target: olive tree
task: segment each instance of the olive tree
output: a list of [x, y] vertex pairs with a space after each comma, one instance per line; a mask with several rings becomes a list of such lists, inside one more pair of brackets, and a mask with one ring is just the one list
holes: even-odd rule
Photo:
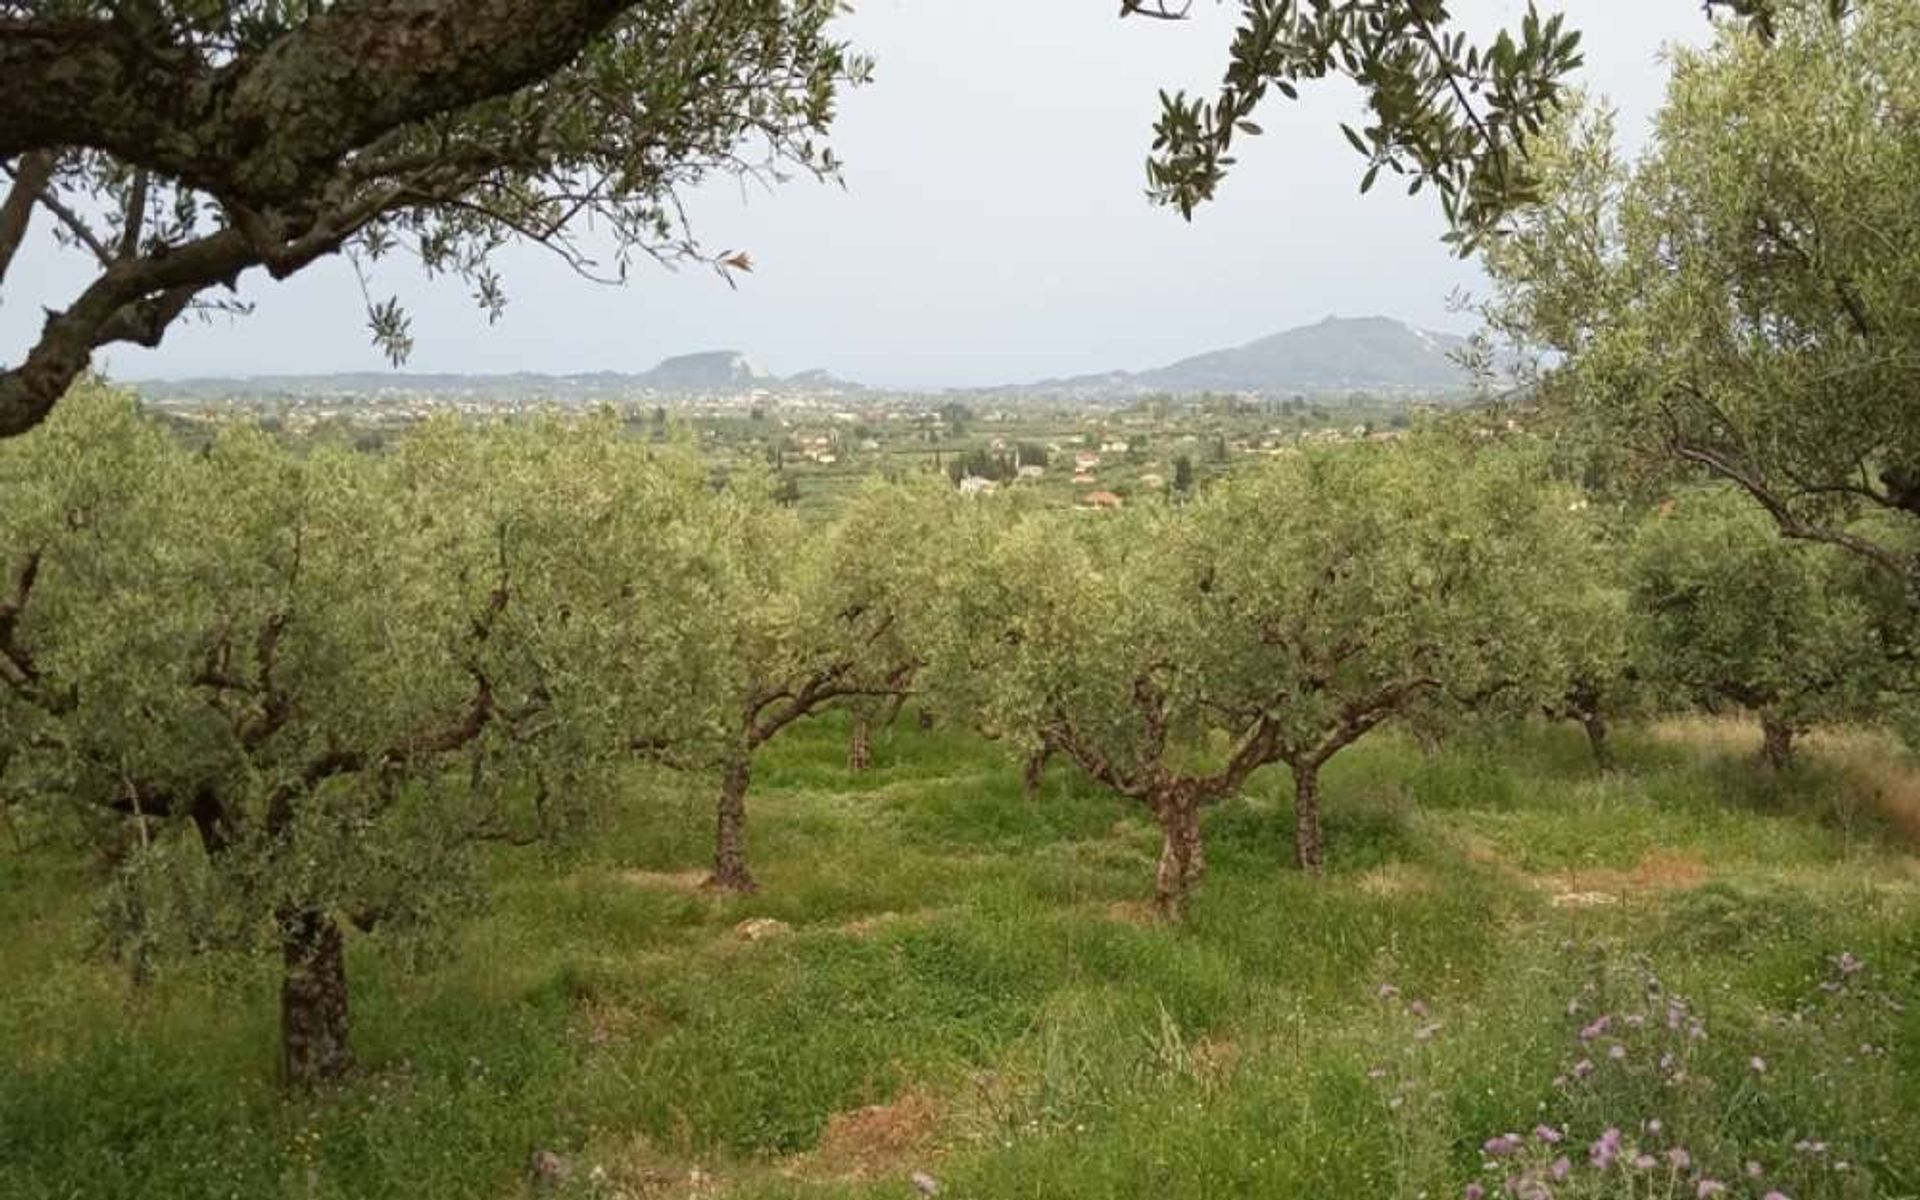
[[[595, 278], [624, 279], [633, 256], [705, 260], [725, 270], [747, 268], [745, 255], [701, 252], [685, 225], [680, 199], [687, 187], [713, 175], [779, 179], [789, 172], [833, 174], [837, 163], [823, 141], [839, 86], [865, 77], [866, 65], [827, 33], [839, 0], [325, 0], [294, 5], [276, 0], [3, 0], [0, 12], [0, 281], [37, 218], [94, 275], [71, 302], [44, 298], [50, 316], [24, 360], [0, 370], [0, 436], [15, 436], [41, 421], [102, 347], [122, 342], [156, 346], [176, 322], [198, 311], [240, 312], [239, 277], [256, 267], [281, 280], [342, 251], [362, 264], [402, 251], [430, 272], [462, 276], [489, 314], [499, 314], [507, 292], [490, 264], [508, 242], [538, 244]], [[406, 315], [390, 300], [371, 305], [374, 336], [397, 362], [411, 348]]]
[[677, 768], [719, 774], [714, 859], [709, 888], [749, 892], [758, 888], [746, 854], [747, 800], [756, 752], [797, 722], [828, 709], [893, 701], [907, 693], [919, 662], [913, 635], [918, 556], [929, 547], [954, 499], [932, 485], [874, 484], [865, 489], [829, 529], [810, 531], [796, 516], [744, 483], [725, 498], [704, 533], [716, 576], [710, 604], [692, 619], [699, 651], [709, 663], [693, 692], [703, 714], [692, 730], [667, 734], [643, 715], [631, 744], [638, 753]]
[[1920, 610], [1920, 427], [1911, 400], [1920, 382], [1920, 214], [1911, 200], [1920, 154], [1911, 114], [1920, 104], [1920, 8], [1907, 0], [1867, 0], [1838, 17], [1829, 3], [1795, 0], [1775, 6], [1768, 37], [1725, 23], [1709, 49], [1675, 51], [1673, 74], [1652, 147], [1636, 164], [1614, 153], [1610, 118], [1590, 110], [1535, 148], [1544, 203], [1486, 251], [1499, 290], [1490, 309], [1497, 327], [1550, 354], [1543, 394], [1595, 416], [1602, 435], [1632, 448], [1650, 463], [1688, 468], [1740, 488], [1788, 537], [1830, 544], [1855, 554], [1908, 591], [1910, 607]]
[[1795, 737], [1814, 725], [1873, 714], [1887, 674], [1886, 626], [1859, 564], [1832, 547], [1783, 541], [1770, 527], [1766, 515], [1724, 487], [1689, 491], [1648, 519], [1636, 539], [1630, 568], [1637, 649], [1647, 673], [1694, 702], [1710, 706], [1737, 705], [1753, 713], [1763, 726], [1763, 759], [1777, 768], [1790, 763]]
[[1296, 858], [1303, 869], [1318, 870], [1324, 861], [1318, 774], [1330, 759], [1375, 728], [1417, 706], [1432, 714], [1523, 711], [1569, 691], [1579, 614], [1591, 612], [1591, 548], [1571, 514], [1572, 496], [1551, 482], [1536, 454], [1524, 447], [1402, 443], [1380, 448], [1349, 447], [1262, 474], [1197, 509], [1190, 569], [1205, 627], [1240, 629], [1238, 645], [1212, 641], [1208, 671], [1242, 676], [1243, 715], [1270, 728], [1274, 759], [1290, 768], [1295, 790]]
[[[349, 926], [370, 933], [415, 931], [453, 915], [478, 884], [477, 856], [486, 843], [540, 840], [571, 819], [596, 781], [576, 736], [609, 689], [586, 682], [621, 660], [625, 625], [553, 561], [552, 536], [561, 529], [615, 580], [626, 561], [650, 561], [665, 580], [678, 578], [673, 548], [686, 540], [611, 469], [550, 477], [549, 469], [606, 460], [592, 433], [487, 438], [436, 425], [380, 457], [324, 446], [296, 456], [250, 426], [224, 428], [202, 454], [138, 417], [126, 396], [87, 386], [32, 436], [7, 443], [0, 457], [8, 505], [0, 517], [0, 543], [11, 565], [0, 617], [1, 711], [12, 770], [26, 773], [36, 802], [69, 816], [117, 860], [115, 910], [138, 955], [172, 935], [189, 947], [271, 945], [282, 959], [282, 1067], [288, 1083], [307, 1086], [339, 1077], [351, 1064], [345, 946]], [[629, 455], [624, 470], [643, 475], [648, 465]]]
[[1540, 710], [1551, 720], [1575, 722], [1586, 736], [1595, 767], [1604, 773], [1615, 766], [1611, 738], [1614, 721], [1644, 714], [1655, 700], [1654, 690], [1635, 654], [1629, 572], [1636, 509], [1593, 502], [1586, 494], [1577, 494], [1569, 502], [1568, 536], [1582, 538], [1577, 552], [1568, 556], [1567, 568], [1580, 572], [1559, 589], [1563, 601], [1558, 607], [1564, 691], [1545, 697]]
[[1161, 913], [1176, 918], [1204, 863], [1199, 814], [1237, 791], [1261, 766], [1285, 762], [1295, 782], [1295, 854], [1301, 868], [1317, 872], [1324, 862], [1318, 773], [1335, 754], [1417, 703], [1491, 703], [1502, 695], [1536, 703], [1564, 687], [1558, 611], [1577, 572], [1567, 562], [1579, 542], [1564, 535], [1565, 497], [1550, 488], [1531, 459], [1501, 449], [1424, 445], [1352, 446], [1302, 453], [1218, 485], [1190, 505], [1095, 516], [1033, 515], [1009, 525], [979, 520], [966, 536], [975, 570], [949, 579], [938, 635], [929, 639], [928, 685], [1034, 748], [1050, 745], [1091, 776], [1147, 808], [1163, 832], [1155, 898]]

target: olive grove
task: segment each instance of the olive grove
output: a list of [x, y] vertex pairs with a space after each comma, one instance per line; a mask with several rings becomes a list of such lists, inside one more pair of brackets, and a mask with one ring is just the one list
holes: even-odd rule
[[849, 510], [825, 533], [807, 531], [790, 511], [750, 491], [717, 502], [706, 534], [716, 583], [707, 603], [688, 613], [687, 645], [704, 658], [695, 695], [704, 710], [693, 728], [665, 730], [637, 712], [632, 746], [638, 754], [677, 768], [717, 775], [715, 853], [709, 886], [734, 892], [758, 889], [746, 853], [747, 800], [755, 753], [798, 721], [834, 707], [853, 707], [858, 721], [871, 718], [873, 701], [895, 704], [908, 692], [918, 663], [913, 601], [926, 572], [917, 556], [938, 546], [945, 515], [955, 500], [945, 488], [874, 485], [853, 501]]
[[1313, 872], [1324, 864], [1318, 776], [1328, 760], [1372, 730], [1419, 705], [1530, 708], [1565, 692], [1569, 657], [1561, 609], [1579, 605], [1588, 565], [1566, 501], [1529, 456], [1498, 447], [1472, 451], [1436, 443], [1301, 454], [1230, 480], [1180, 509], [1142, 510], [1092, 523], [1059, 514], [975, 519], [963, 557], [974, 569], [952, 574], [926, 654], [927, 690], [1035, 750], [1050, 748], [1105, 785], [1145, 806], [1163, 832], [1155, 903], [1174, 917], [1204, 866], [1200, 812], [1233, 795], [1264, 765], [1286, 763], [1295, 784], [1295, 859]]
[[343, 929], [403, 930], [452, 916], [473, 886], [479, 846], [550, 838], [578, 819], [598, 784], [596, 744], [637, 695], [657, 720], [688, 691], [670, 622], [687, 579], [698, 576], [685, 519], [700, 503], [700, 475], [613, 440], [613, 426], [468, 432], [451, 423], [427, 428], [386, 458], [322, 446], [297, 457], [249, 426], [229, 427], [202, 453], [138, 417], [127, 396], [87, 385], [33, 438], [8, 443], [0, 467], [8, 502], [0, 526], [10, 571], [0, 625], [7, 782], [54, 818], [77, 822], [116, 863], [118, 934], [138, 970], [164, 939], [189, 947], [272, 945], [283, 958], [282, 1029], [285, 1077], [298, 1085], [336, 1078], [350, 1062]]

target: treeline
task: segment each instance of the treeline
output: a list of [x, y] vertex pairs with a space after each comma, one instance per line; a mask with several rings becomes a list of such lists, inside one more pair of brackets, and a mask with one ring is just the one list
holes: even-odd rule
[[1798, 732], [1825, 721], [1891, 718], [1910, 709], [1912, 612], [1901, 591], [1836, 549], [1781, 540], [1758, 509], [1724, 490], [1686, 489], [1649, 508], [1588, 502], [1532, 437], [1420, 439], [1304, 450], [1225, 479], [1188, 501], [1093, 515], [1042, 508], [1017, 495], [970, 500], [935, 478], [869, 485], [827, 529], [800, 525], [765, 478], [736, 474], [722, 486], [680, 449], [624, 435], [616, 419], [425, 424], [376, 455], [324, 445], [298, 451], [242, 423], [191, 449], [139, 415], [129, 397], [89, 385], [31, 437], [1, 445], [0, 792], [32, 829], [87, 838], [109, 871], [108, 929], [137, 974], [172, 950], [261, 946], [282, 957], [283, 1073], [296, 1085], [331, 1080], [349, 1067], [346, 931], [430, 933], [477, 895], [486, 847], [563, 841], [630, 796], [635, 761], [704, 774], [716, 788], [713, 888], [752, 890], [747, 804], [757, 751], [795, 723], [834, 706], [855, 714], [851, 767], [866, 765], [868, 736], [906, 702], [997, 739], [1035, 778], [1052, 755], [1140, 805], [1163, 832], [1155, 904], [1173, 920], [1205, 868], [1200, 816], [1270, 766], [1292, 776], [1297, 864], [1322, 868], [1319, 772], [1337, 753], [1395, 720], [1430, 735], [1470, 722], [1544, 714], [1581, 720], [1603, 755], [1608, 720], [1681, 705], [1741, 706], [1764, 722], [1769, 756], [1784, 765]]

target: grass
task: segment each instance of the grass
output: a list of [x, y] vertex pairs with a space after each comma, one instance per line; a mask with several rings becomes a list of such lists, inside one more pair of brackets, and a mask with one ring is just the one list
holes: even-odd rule
[[[1058, 767], [1037, 804], [1021, 799], [1017, 768], [987, 743], [902, 725], [878, 735], [874, 771], [848, 776], [842, 723], [824, 719], [770, 747], [756, 779], [750, 840], [763, 894], [718, 900], [684, 886], [708, 847], [707, 792], [697, 781], [636, 772], [631, 804], [578, 861], [501, 856], [489, 911], [460, 929], [451, 952], [412, 970], [377, 942], [350, 945], [360, 1074], [336, 1096], [288, 1101], [273, 1088], [273, 963], [220, 961], [175, 965], [140, 989], [94, 954], [87, 866], [50, 849], [0, 856], [0, 1197], [695, 1197], [909, 1197], [917, 1170], [960, 1197], [1445, 1197], [1552, 1173], [1545, 1142], [1489, 1159], [1486, 1139], [1545, 1123], [1564, 1128], [1574, 1161], [1611, 1125], [1659, 1171], [1574, 1171], [1555, 1196], [1686, 1196], [1711, 1171], [1741, 1197], [1920, 1196], [1920, 869], [1903, 839], [1916, 777], [1891, 751], [1853, 739], [1813, 745], [1806, 765], [1775, 779], [1719, 726], [1622, 732], [1622, 772], [1595, 775], [1574, 732], [1532, 728], [1465, 739], [1430, 756], [1391, 736], [1354, 748], [1327, 772], [1329, 877], [1308, 881], [1289, 869], [1290, 786], [1273, 772], [1207, 818], [1210, 872], [1182, 929], [1143, 919], [1157, 839], [1140, 814]], [[531, 1181], [528, 1164], [542, 1150], [565, 1160], [565, 1180]], [[736, 932], [752, 917], [788, 927], [759, 941]], [[1683, 1140], [1695, 1164], [1680, 1172], [1664, 1156]], [[1687, 1023], [1669, 1030], [1667, 1002], [1684, 996]], [[1583, 1043], [1578, 1030], [1605, 1013], [1610, 1031]]]

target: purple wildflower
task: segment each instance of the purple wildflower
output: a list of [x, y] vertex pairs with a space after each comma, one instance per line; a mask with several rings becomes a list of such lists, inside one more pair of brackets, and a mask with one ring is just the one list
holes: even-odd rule
[[1612, 1018], [1610, 1014], [1604, 1014], [1582, 1028], [1579, 1033], [1580, 1041], [1589, 1042], [1603, 1035], [1611, 1028]]
[[1556, 1144], [1562, 1140], [1563, 1135], [1559, 1130], [1544, 1124], [1539, 1124], [1533, 1132], [1535, 1137], [1541, 1142], [1547, 1144]]
[[1476, 1182], [1467, 1184], [1464, 1193], [1464, 1200], [1484, 1200], [1485, 1190], [1481, 1184]]
[[1835, 966], [1843, 976], [1850, 976], [1863, 969], [1865, 964], [1850, 952], [1844, 952], [1836, 959]]
[[1696, 1197], [1700, 1200], [1705, 1200], [1709, 1197], [1722, 1194], [1727, 1191], [1726, 1185], [1717, 1180], [1707, 1178], [1700, 1181], [1696, 1190]]
[[1765, 1194], [1762, 1200], [1792, 1200], [1787, 1195], [1774, 1189]]
[[1507, 1133], [1486, 1141], [1483, 1145], [1483, 1150], [1490, 1156], [1504, 1156], [1515, 1152], [1522, 1148], [1524, 1141], [1520, 1135], [1515, 1133]]
[[1684, 1148], [1674, 1147], [1667, 1152], [1668, 1161], [1677, 1169], [1686, 1170], [1691, 1164], [1690, 1154]]
[[1632, 1160], [1632, 1167], [1641, 1170], [1649, 1170], [1656, 1166], [1658, 1161], [1652, 1155], [1641, 1153]]
[[1382, 1000], [1396, 998], [1400, 993], [1398, 988], [1391, 983], [1384, 982], [1379, 985], [1377, 994]]
[[1429, 1016], [1429, 1010], [1423, 1001], [1416, 999], [1408, 1003], [1408, 1012], [1417, 1018], [1424, 1019]]
[[1572, 1074], [1577, 1078], [1583, 1079], [1594, 1071], [1594, 1064], [1588, 1059], [1583, 1058], [1573, 1065]]
[[1609, 1127], [1589, 1148], [1590, 1161], [1596, 1168], [1605, 1169], [1613, 1164], [1620, 1152], [1622, 1140], [1621, 1131], [1616, 1127]]
[[1572, 1168], [1569, 1158], [1563, 1155], [1555, 1159], [1548, 1169], [1551, 1177], [1557, 1181], [1564, 1181], [1570, 1174]]

